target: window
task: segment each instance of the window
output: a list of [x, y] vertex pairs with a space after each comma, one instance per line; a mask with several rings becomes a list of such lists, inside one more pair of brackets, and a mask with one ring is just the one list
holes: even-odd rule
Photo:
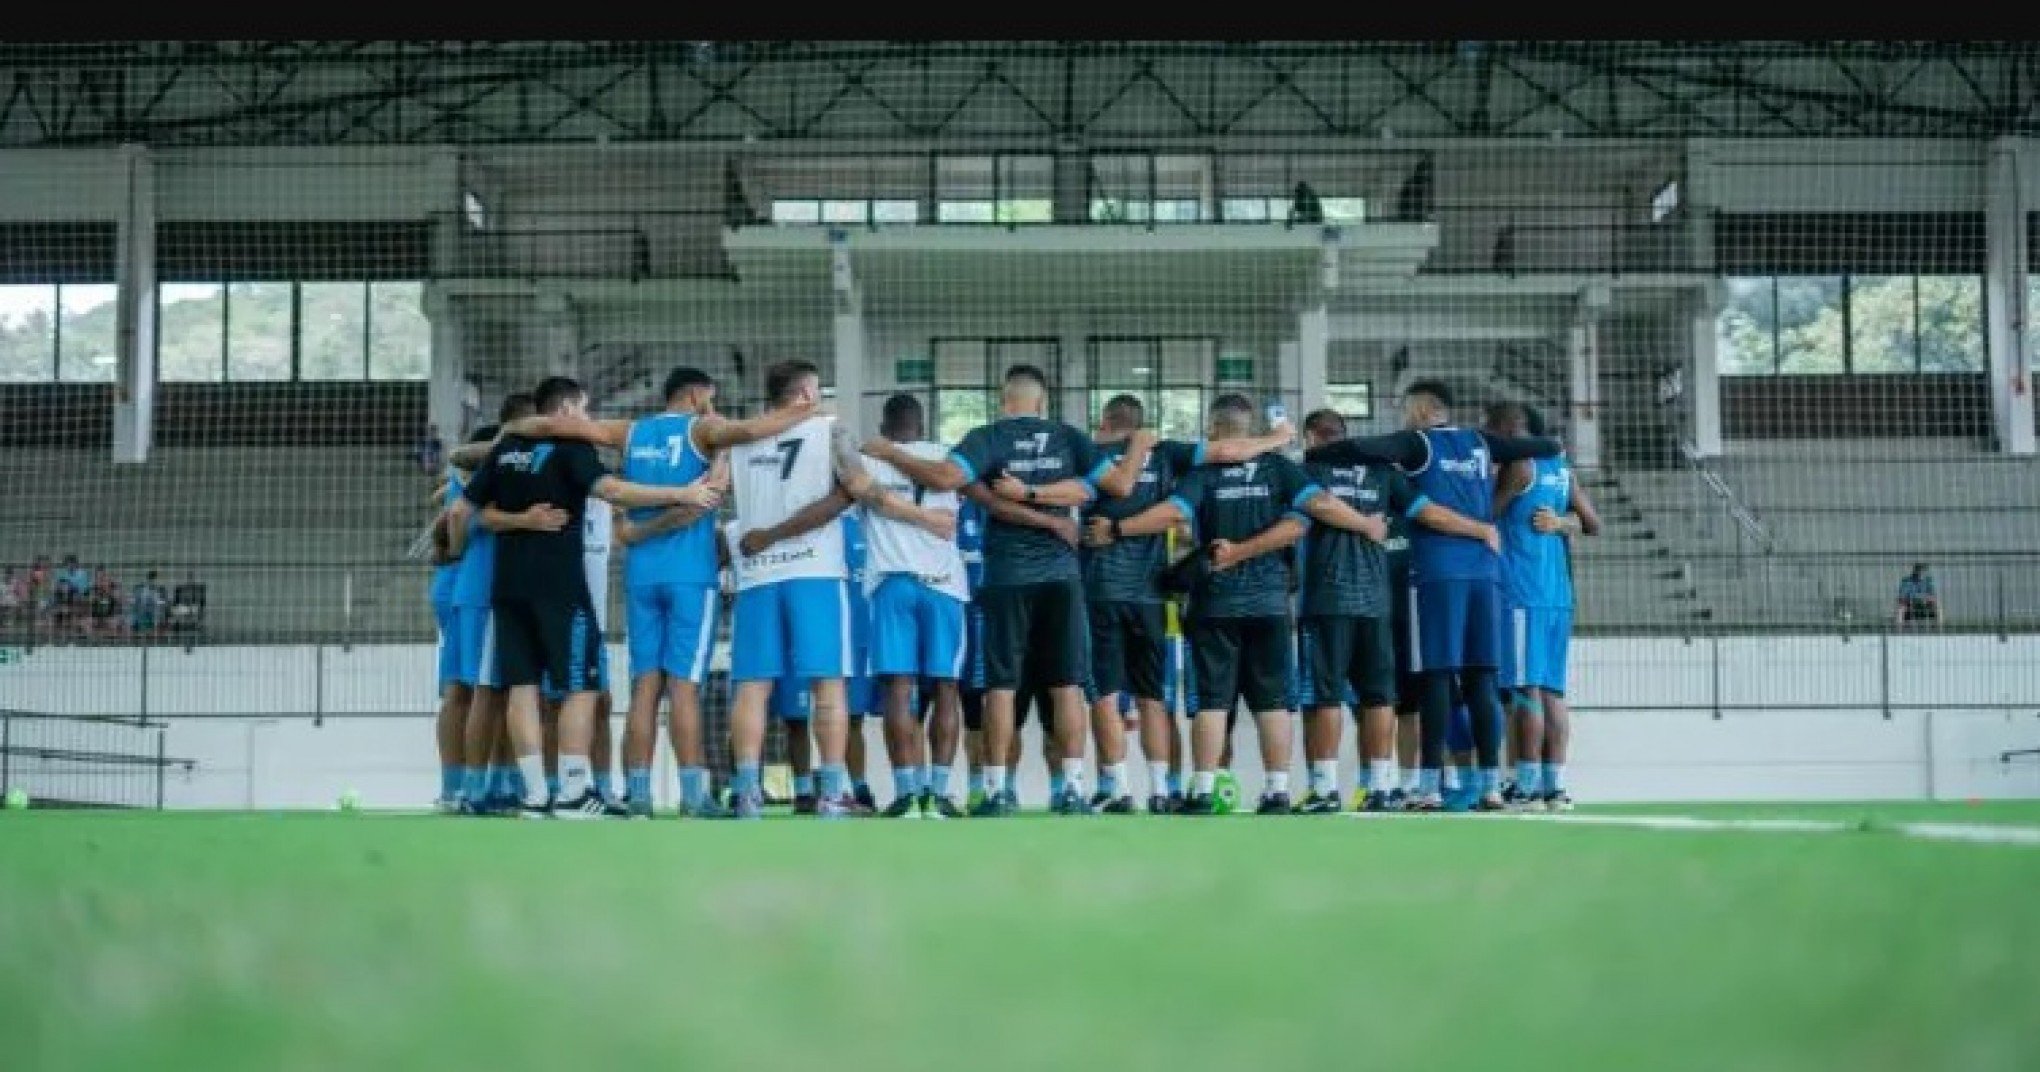
[[368, 285], [369, 298], [368, 321], [368, 376], [375, 380], [423, 380], [428, 378], [431, 352], [431, 326], [423, 308], [423, 284], [415, 282], [376, 282]]
[[940, 223], [977, 224], [1037, 224], [1053, 222], [1053, 157], [1045, 155], [1003, 155], [997, 156], [939, 157], [936, 162], [936, 221]]
[[1206, 337], [1176, 338], [1140, 337], [1094, 337], [1089, 340], [1090, 368], [1088, 399], [1089, 419], [1095, 425], [1110, 399], [1121, 394], [1130, 394], [1142, 401], [1147, 425], [1166, 438], [1199, 439], [1203, 433], [1206, 392], [1217, 347], [1217, 340]]
[[1321, 204], [1325, 223], [1357, 223], [1367, 220], [1365, 199], [1357, 197], [1322, 197]]
[[57, 338], [58, 379], [67, 382], [111, 382], [115, 379], [118, 347], [117, 312], [117, 288], [113, 283], [58, 286], [59, 318]]
[[361, 283], [305, 283], [300, 285], [299, 306], [299, 378], [310, 381], [340, 381], [365, 379], [367, 372], [367, 331], [366, 286]]
[[907, 199], [877, 200], [871, 203], [871, 221], [876, 224], [914, 224], [919, 222], [920, 205], [917, 201]]
[[1977, 276], [1854, 275], [1727, 278], [1728, 301], [1717, 324], [1718, 362], [1723, 375], [1908, 374], [1982, 371], [1985, 361], [1982, 279]]
[[932, 344], [934, 376], [932, 427], [936, 441], [953, 446], [973, 429], [995, 419], [999, 411], [999, 393], [1005, 371], [1014, 365], [1029, 364], [1039, 367], [1050, 379], [1049, 416], [1059, 414], [1060, 344], [1056, 339], [1007, 338], [1003, 339], [935, 339]]
[[166, 382], [219, 382], [225, 378], [226, 344], [226, 286], [218, 283], [161, 284], [158, 289], [158, 317], [156, 336], [159, 378]]
[[0, 383], [48, 382], [55, 373], [57, 287], [47, 284], [0, 285]]
[[821, 203], [821, 222], [831, 224], [867, 224], [870, 218], [870, 202], [862, 200], [828, 200]]
[[814, 200], [774, 200], [771, 207], [771, 220], [774, 224], [789, 225], [811, 225], [821, 222], [821, 202]]
[[1326, 396], [1328, 407], [1341, 414], [1350, 422], [1370, 421], [1373, 415], [1371, 382], [1328, 383]]
[[292, 379], [295, 314], [295, 286], [289, 283], [236, 283], [227, 285], [227, 379], [231, 381], [279, 381]]

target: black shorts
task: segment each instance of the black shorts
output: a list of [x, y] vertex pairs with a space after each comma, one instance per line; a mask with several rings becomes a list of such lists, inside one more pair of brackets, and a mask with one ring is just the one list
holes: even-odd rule
[[1293, 625], [1287, 616], [1247, 618], [1192, 618], [1187, 632], [1202, 711], [1221, 711], [1230, 714], [1242, 699], [1253, 714], [1288, 710], [1290, 701], [1289, 679], [1293, 654]]
[[1343, 616], [1309, 616], [1299, 622], [1303, 668], [1318, 699], [1340, 697], [1349, 684], [1360, 708], [1393, 706], [1398, 696], [1391, 624], [1381, 617]]
[[1414, 588], [1406, 586], [1398, 590], [1391, 586], [1391, 612], [1389, 626], [1393, 658], [1398, 712], [1415, 713], [1421, 706], [1421, 680], [1412, 668], [1415, 639], [1412, 633], [1412, 605], [1415, 598]]
[[[1054, 722], [1052, 698], [1046, 691], [1030, 683], [1016, 691], [1014, 725], [1016, 732], [1027, 723], [1030, 716], [1040, 717], [1044, 729], [1052, 729]], [[987, 691], [965, 688], [960, 693], [964, 726], [967, 731], [977, 732], [983, 729]]]
[[491, 625], [498, 683], [505, 689], [549, 683], [568, 694], [599, 691], [607, 687], [604, 671], [603, 641], [592, 604], [585, 600], [564, 600], [497, 598], [491, 611]]
[[985, 682], [987, 689], [1018, 689], [1023, 681], [1047, 688], [1085, 685], [1089, 675], [1089, 632], [1081, 583], [1073, 580], [1032, 584], [985, 587], [978, 596], [984, 615]]
[[1167, 640], [1164, 610], [1162, 604], [1093, 601], [1087, 605], [1092, 646], [1091, 670], [1094, 699], [1129, 693], [1136, 698], [1157, 701], [1164, 699], [1164, 672]]

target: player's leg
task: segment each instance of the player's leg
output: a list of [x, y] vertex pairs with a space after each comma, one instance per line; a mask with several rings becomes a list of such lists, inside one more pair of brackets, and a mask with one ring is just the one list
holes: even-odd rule
[[607, 687], [603, 676], [602, 639], [594, 609], [584, 603], [541, 608], [547, 677], [558, 685], [563, 694], [558, 713], [558, 778], [556, 809], [564, 818], [600, 818], [606, 814], [606, 804], [595, 791], [593, 751], [597, 693]]
[[1452, 691], [1464, 654], [1468, 608], [1467, 586], [1461, 582], [1437, 581], [1417, 585], [1412, 620], [1417, 642], [1413, 667], [1424, 676], [1423, 701], [1419, 718], [1421, 739], [1419, 784], [1413, 810], [1437, 810], [1441, 808], [1447, 738], [1453, 709]]
[[[1093, 809], [1083, 787], [1087, 766], [1089, 709], [1084, 686], [1089, 679], [1091, 646], [1089, 624], [1081, 582], [1067, 581], [1034, 586], [1034, 614], [1030, 630], [1030, 649], [1041, 675], [1038, 682], [1045, 690], [1052, 709], [1044, 714], [1044, 729], [1053, 722], [1055, 743], [1045, 746], [1045, 754], [1059, 760], [1064, 784], [1056, 809], [1069, 814], [1089, 814]], [[1117, 708], [1110, 715], [1116, 729]]]
[[1130, 688], [1128, 663], [1133, 656], [1132, 647], [1136, 642], [1138, 605], [1097, 601], [1086, 606], [1091, 639], [1090, 659], [1092, 700], [1088, 714], [1098, 754], [1098, 792], [1091, 802], [1092, 806], [1131, 811], [1131, 797], [1124, 797], [1125, 807], [1119, 807], [1124, 791], [1127, 741], [1120, 711], [1121, 699]]
[[680, 783], [682, 806], [685, 815], [717, 817], [721, 808], [711, 797], [701, 693], [708, 679], [718, 615], [719, 591], [712, 584], [674, 584], [661, 587], [668, 593], [664, 599], [665, 629], [658, 657], [665, 678], [669, 713], [669, 736]]
[[1290, 783], [1294, 728], [1290, 683], [1295, 654], [1293, 625], [1287, 616], [1238, 620], [1240, 652], [1240, 690], [1249, 710], [1255, 715], [1264, 774], [1264, 789], [1256, 813], [1266, 815], [1289, 815], [1292, 810]]
[[1353, 619], [1354, 638], [1347, 666], [1347, 678], [1359, 712], [1361, 738], [1357, 764], [1366, 772], [1361, 782], [1366, 795], [1360, 800], [1363, 809], [1375, 811], [1388, 809], [1390, 791], [1395, 785], [1394, 739], [1396, 724], [1397, 682], [1391, 621], [1385, 617], [1360, 617]]
[[1544, 722], [1540, 786], [1545, 806], [1550, 810], [1569, 811], [1573, 805], [1565, 784], [1565, 770], [1570, 744], [1570, 709], [1567, 701], [1569, 646], [1573, 614], [1568, 608], [1540, 612], [1548, 617], [1542, 624], [1541, 664], [1534, 668]]
[[982, 638], [986, 688], [982, 721], [984, 766], [984, 799], [972, 815], [994, 818], [1012, 813], [1006, 794], [1012, 751], [1017, 742], [1015, 722], [1015, 698], [1023, 665], [1030, 620], [1030, 609], [1026, 591], [1015, 586], [987, 586], [979, 595], [984, 617]]
[[1540, 735], [1541, 718], [1530, 711], [1533, 700], [1526, 680], [1529, 658], [1528, 609], [1512, 605], [1504, 607], [1502, 640], [1497, 677], [1497, 691], [1505, 722], [1503, 768], [1509, 771], [1513, 757], [1513, 775], [1502, 788], [1503, 801], [1513, 806], [1523, 803], [1526, 790], [1531, 800], [1536, 797], [1535, 745], [1530, 742]]
[[951, 787], [962, 718], [962, 691], [956, 680], [935, 679], [931, 684], [935, 699], [926, 730], [929, 751], [928, 774], [923, 800], [923, 813], [952, 819], [961, 815], [952, 796]]
[[467, 712], [472, 702], [471, 682], [461, 681], [460, 639], [457, 608], [447, 603], [434, 604], [435, 619], [438, 629], [437, 676], [440, 704], [435, 720], [435, 744], [441, 772], [440, 789], [434, 805], [439, 812], [449, 814], [457, 812], [465, 784], [464, 730]]
[[846, 580], [801, 580], [785, 581], [771, 587], [783, 589], [781, 612], [789, 632], [787, 640], [792, 674], [809, 681], [812, 699], [810, 726], [818, 756], [817, 773], [818, 815], [825, 818], [844, 817], [854, 812], [847, 758], [850, 723], [845, 683], [851, 669], [854, 647]]
[[807, 683], [788, 676], [775, 684], [772, 693], [772, 714], [785, 727], [789, 763], [794, 789], [794, 814], [799, 815], [813, 815], [817, 809], [814, 771], [815, 759], [810, 723], [812, 699]]
[[523, 601], [499, 602], [492, 610], [492, 633], [496, 678], [508, 693], [504, 724], [522, 781], [520, 813], [533, 819], [551, 816], [550, 798], [547, 790], [539, 691], [543, 669], [544, 640], [539, 634], [539, 619], [532, 605]]
[[[1129, 625], [1124, 648], [1125, 685], [1131, 699], [1144, 756], [1147, 760], [1152, 786], [1149, 802], [1150, 810], [1167, 807], [1166, 785], [1169, 741], [1173, 728], [1166, 715], [1168, 657], [1165, 613], [1161, 604], [1138, 604], [1127, 607]], [[1131, 781], [1122, 759], [1115, 770], [1107, 768], [1115, 783], [1104, 810], [1117, 814], [1131, 814], [1134, 809]], [[1156, 758], [1162, 763], [1157, 778]]]
[[1188, 815], [1213, 815], [1217, 770], [1227, 745], [1228, 713], [1238, 701], [1238, 637], [1228, 621], [1194, 618], [1185, 625], [1201, 703], [1191, 726], [1191, 777], [1188, 795], [1181, 811]]
[[882, 814], [890, 819], [912, 816], [922, 789], [924, 744], [920, 717], [915, 708], [916, 688], [921, 666], [917, 599], [921, 586], [914, 577], [894, 574], [884, 579], [868, 600], [871, 619], [867, 668], [882, 697], [884, 712], [884, 733], [888, 760], [893, 773], [895, 795]]
[[1299, 810], [1311, 815], [1338, 811], [1340, 807], [1337, 777], [1338, 758], [1343, 726], [1343, 712], [1338, 701], [1345, 688], [1345, 667], [1352, 637], [1347, 619], [1330, 616], [1313, 616], [1302, 620], [1297, 631], [1301, 657], [1299, 671], [1299, 706], [1304, 712], [1304, 739], [1310, 786]]
[[625, 589], [626, 642], [631, 680], [631, 698], [626, 713], [621, 752], [625, 776], [625, 796], [629, 810], [635, 815], [649, 817], [652, 809], [651, 769], [657, 741], [657, 714], [665, 689], [665, 677], [659, 665], [659, 656], [664, 647], [666, 619], [660, 585], [641, 585]]
[[1398, 776], [1387, 802], [1390, 810], [1400, 810], [1418, 786], [1421, 731], [1419, 723], [1426, 687], [1415, 669], [1418, 640], [1415, 630], [1415, 589], [1410, 585], [1392, 588], [1393, 612], [1391, 616], [1392, 640], [1396, 668], [1397, 702], [1394, 734]]
[[1496, 684], [1501, 642], [1501, 596], [1499, 583], [1475, 581], [1466, 585], [1466, 639], [1459, 677], [1463, 697], [1470, 715], [1477, 769], [1474, 788], [1478, 796], [1475, 807], [1486, 812], [1504, 809], [1499, 790], [1503, 720]]
[[954, 818], [960, 815], [951, 797], [951, 781], [961, 720], [960, 680], [967, 674], [966, 604], [945, 593], [923, 588], [916, 610], [917, 630], [920, 652], [918, 675], [922, 698], [926, 752], [920, 806], [924, 815], [940, 818]]
[[755, 818], [762, 816], [761, 765], [765, 733], [766, 708], [776, 681], [789, 671], [786, 655], [789, 637], [782, 615], [781, 582], [740, 590], [735, 599], [730, 677], [736, 688], [731, 711], [730, 739], [733, 767], [731, 787], [736, 817]]
[[922, 789], [923, 772], [921, 762], [925, 749], [920, 720], [915, 707], [915, 676], [889, 672], [876, 678], [884, 692], [886, 708], [884, 726], [888, 758], [893, 774], [895, 794], [882, 813], [887, 818], [913, 817]]
[[613, 774], [615, 767], [615, 755], [612, 737], [612, 699], [606, 688], [594, 694], [591, 742], [592, 780], [595, 794], [604, 801], [613, 801]]

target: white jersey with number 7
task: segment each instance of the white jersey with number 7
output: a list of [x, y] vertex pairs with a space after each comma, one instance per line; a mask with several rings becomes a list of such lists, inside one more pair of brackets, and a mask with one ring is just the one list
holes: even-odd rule
[[[806, 507], [829, 495], [836, 482], [831, 449], [835, 418], [821, 414], [800, 423], [779, 436], [737, 446], [729, 452], [737, 535], [782, 523]], [[737, 571], [739, 591], [767, 584], [803, 578], [847, 579], [848, 575], [841, 524], [830, 523], [745, 557]]]

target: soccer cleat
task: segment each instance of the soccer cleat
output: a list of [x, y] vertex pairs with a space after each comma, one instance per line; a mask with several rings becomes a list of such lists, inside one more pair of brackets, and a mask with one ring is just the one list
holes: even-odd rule
[[655, 816], [650, 801], [640, 801], [626, 798], [624, 803], [630, 819], [649, 820]]
[[921, 799], [921, 813], [924, 818], [939, 820], [962, 818], [962, 814], [955, 802], [947, 796], [939, 796], [929, 792], [923, 792]]
[[439, 797], [434, 800], [432, 807], [435, 813], [441, 815], [459, 815], [464, 813], [464, 801], [458, 797]]
[[813, 794], [797, 794], [794, 799], [793, 810], [794, 815], [816, 815], [818, 804], [818, 798]]
[[1010, 785], [1001, 792], [1004, 805], [1010, 813], [1019, 813], [1020, 805], [1017, 795], [1017, 789]]
[[985, 792], [981, 789], [972, 789], [968, 793], [964, 807], [971, 812], [975, 812], [985, 798]]
[[625, 802], [599, 797], [603, 805], [603, 814], [605, 818], [624, 819], [632, 818], [633, 814]]
[[993, 818], [1012, 817], [1017, 809], [1007, 794], [988, 794], [969, 812], [972, 818]]
[[[685, 815], [692, 819], [715, 820], [724, 820], [738, 817], [733, 808], [724, 804], [713, 796], [706, 796], [698, 806], [685, 809]], [[762, 798], [759, 803], [762, 810]]]
[[584, 791], [578, 798], [568, 801], [559, 801], [554, 804], [553, 811], [556, 817], [568, 820], [600, 820], [608, 817], [608, 804], [592, 791]]
[[1335, 792], [1327, 794], [1310, 792], [1296, 808], [1297, 813], [1314, 815], [1335, 814], [1341, 811], [1343, 806], [1339, 794]]
[[874, 795], [868, 784], [860, 784], [854, 787], [852, 801], [856, 809], [864, 814], [873, 814], [878, 811]]
[[1404, 810], [1413, 813], [1437, 813], [1445, 810], [1444, 800], [1436, 793], [1429, 793], [1418, 791], [1409, 793], [1405, 801]]
[[1157, 815], [1173, 814], [1179, 809], [1180, 803], [1177, 799], [1165, 794], [1153, 794], [1148, 798], [1147, 810], [1150, 814]]
[[557, 818], [558, 816], [551, 801], [540, 805], [533, 805], [520, 801], [513, 812], [518, 817], [523, 819], [542, 820]]
[[732, 818], [742, 820], [763, 819], [763, 807], [761, 797], [755, 792], [745, 792], [736, 795], [734, 805], [730, 812]]
[[1520, 805], [1531, 798], [1520, 791], [1517, 783], [1512, 778], [1501, 786], [1500, 796], [1503, 803], [1512, 807]]
[[1095, 807], [1076, 789], [1066, 789], [1051, 805], [1051, 812], [1062, 815], [1087, 816], [1095, 814]]
[[1219, 814], [1214, 796], [1210, 794], [1196, 794], [1187, 797], [1174, 813], [1189, 816], [1214, 816]]
[[1543, 803], [1545, 810], [1554, 813], [1563, 813], [1572, 811], [1574, 804], [1572, 799], [1564, 789], [1557, 789], [1543, 793]]
[[1400, 810], [1401, 802], [1394, 799], [1391, 793], [1375, 790], [1367, 793], [1363, 799], [1359, 802], [1357, 810], [1365, 812], [1386, 812], [1394, 810]]
[[917, 809], [918, 799], [913, 796], [902, 795], [896, 797], [881, 813], [884, 818], [919, 818], [919, 813]]
[[1490, 792], [1477, 797], [1471, 804], [1471, 810], [1482, 812], [1505, 812], [1509, 810], [1509, 806], [1498, 793]]
[[1095, 810], [1101, 814], [1120, 815], [1134, 814], [1138, 810], [1132, 795], [1123, 795], [1116, 798], [1106, 800], [1102, 806], [1094, 806]]
[[1387, 792], [1387, 802], [1388, 806], [1386, 810], [1397, 811], [1405, 810], [1412, 794], [1399, 787]]
[[866, 813], [853, 795], [845, 794], [832, 798], [823, 798], [819, 801], [816, 814], [817, 818], [827, 820], [847, 819], [861, 817]]
[[1258, 801], [1255, 814], [1260, 815], [1287, 815], [1292, 814], [1292, 803], [1289, 794], [1285, 793], [1264, 793]]

